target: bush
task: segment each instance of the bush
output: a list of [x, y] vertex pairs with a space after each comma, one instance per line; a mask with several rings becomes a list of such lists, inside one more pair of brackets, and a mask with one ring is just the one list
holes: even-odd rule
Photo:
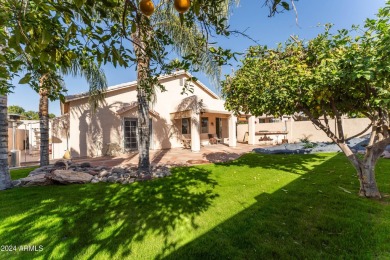
[[318, 144], [317, 143], [313, 143], [309, 141], [310, 142], [304, 142], [303, 148], [304, 147], [306, 149], [308, 149], [316, 147]]

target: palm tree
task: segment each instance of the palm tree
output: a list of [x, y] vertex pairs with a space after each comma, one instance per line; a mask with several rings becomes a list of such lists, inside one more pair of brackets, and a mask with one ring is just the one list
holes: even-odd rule
[[[160, 7], [156, 13], [150, 19], [138, 12], [135, 17], [136, 30], [131, 35], [135, 55], [136, 55], [137, 74], [138, 123], [138, 148], [139, 154], [138, 171], [150, 175], [150, 165], [149, 152], [150, 142], [148, 112], [149, 114], [149, 103], [155, 82], [151, 78], [150, 62], [154, 59], [159, 62], [160, 54], [159, 50], [153, 50], [153, 48], [161, 48], [160, 50], [164, 51], [164, 46], [154, 40], [157, 31], [163, 31], [167, 37], [169, 37], [174, 50], [181, 56], [194, 55], [192, 67], [197, 70], [201, 70], [210, 76], [217, 83], [221, 72], [218, 62], [214, 60], [212, 55], [208, 48], [207, 39], [195, 22], [190, 25], [183, 25], [183, 21], [178, 17], [171, 5], [168, 4], [164, 7]], [[221, 20], [228, 17], [231, 1], [227, 0], [219, 2], [218, 17]]]
[[85, 78], [89, 84], [90, 103], [92, 110], [95, 110], [99, 104], [103, 99], [103, 94], [102, 94], [107, 87], [106, 77], [104, 73], [95, 63], [90, 61], [89, 59], [81, 58], [82, 59], [75, 60], [68, 66], [64, 66], [59, 69], [57, 73], [42, 73], [39, 82], [39, 106], [40, 128], [40, 166], [49, 165], [49, 110], [48, 101], [52, 91], [56, 91], [59, 89], [63, 89], [63, 85], [62, 78], [57, 74], [79, 76], [85, 77]]
[[7, 96], [5, 95], [0, 95], [0, 190], [3, 190], [11, 187], [11, 180], [9, 171], [8, 160], [8, 131], [7, 108]]

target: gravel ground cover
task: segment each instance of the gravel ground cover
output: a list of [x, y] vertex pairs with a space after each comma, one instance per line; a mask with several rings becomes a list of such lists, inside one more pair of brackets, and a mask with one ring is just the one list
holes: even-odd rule
[[[325, 152], [341, 152], [341, 150], [335, 143], [329, 142], [306, 143], [300, 142], [301, 143], [289, 144], [284, 144], [271, 147], [263, 148], [256, 148], [252, 150], [255, 152], [265, 154], [307, 154]], [[365, 151], [365, 147], [368, 143], [369, 139], [369, 135], [361, 137], [352, 139], [347, 142], [351, 149], [358, 152], [361, 151], [362, 153]], [[390, 146], [388, 146], [386, 150], [390, 150]], [[314, 146], [310, 148], [307, 146]]]

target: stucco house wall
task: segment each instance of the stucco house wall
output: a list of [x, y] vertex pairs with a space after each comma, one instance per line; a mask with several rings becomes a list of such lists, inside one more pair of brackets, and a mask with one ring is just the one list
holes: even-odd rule
[[[99, 107], [93, 114], [88, 104], [88, 96], [78, 95], [72, 96], [68, 96], [66, 103], [62, 105], [63, 110], [66, 106], [69, 114], [69, 145], [72, 157], [92, 156], [91, 157], [104, 155], [107, 150], [108, 145], [113, 144], [119, 145], [123, 152], [124, 146], [124, 119], [129, 118], [136, 119], [138, 115], [136, 103], [137, 99], [136, 82], [129, 82], [129, 83], [117, 85], [109, 88], [106, 94], [104, 106]], [[172, 113], [186, 110], [186, 106], [185, 101], [192, 97], [204, 104], [204, 108], [223, 110], [224, 114], [201, 112], [198, 117], [209, 117], [209, 133], [215, 133], [216, 121], [216, 117], [222, 118], [222, 129], [223, 136], [228, 136], [228, 112], [223, 107], [223, 102], [219, 98], [200, 82], [192, 82], [193, 92], [182, 95], [181, 93], [185, 80], [189, 79], [190, 75], [184, 72], [179, 72], [172, 76], [167, 76], [160, 79], [160, 83], [167, 89], [163, 92], [158, 89], [156, 92], [156, 101], [150, 105], [151, 112], [149, 116], [152, 122], [151, 149], [165, 149], [169, 148], [182, 147], [181, 119], [172, 119]], [[206, 143], [209, 139], [207, 134], [200, 134], [201, 142]]]

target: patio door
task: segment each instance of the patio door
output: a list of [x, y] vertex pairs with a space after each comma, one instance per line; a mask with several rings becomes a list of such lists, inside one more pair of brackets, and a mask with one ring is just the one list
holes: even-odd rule
[[[136, 118], [124, 118], [124, 149], [127, 150], [137, 150], [138, 148], [138, 133], [137, 129], [138, 119]], [[151, 145], [150, 147], [152, 148], [153, 141], [152, 138], [153, 137], [152, 132], [153, 132], [152, 127], [152, 121], [153, 120], [149, 119], [150, 143]]]
[[136, 150], [138, 149], [137, 136], [137, 121], [139, 121], [135, 118], [124, 118], [124, 149], [127, 150]]
[[218, 138], [222, 138], [222, 118], [216, 118], [216, 133], [218, 137]]

